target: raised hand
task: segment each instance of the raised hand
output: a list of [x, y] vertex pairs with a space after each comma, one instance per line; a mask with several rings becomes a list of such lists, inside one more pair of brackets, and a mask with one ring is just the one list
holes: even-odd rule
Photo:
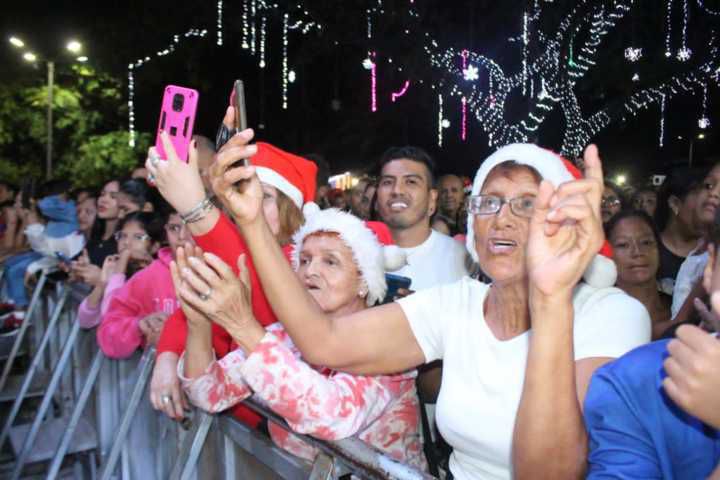
[[[253, 166], [243, 166], [237, 163], [249, 158], [257, 152], [257, 146], [249, 144], [255, 134], [251, 129], [247, 129], [233, 136], [221, 149], [210, 169], [210, 179], [213, 190], [217, 197], [231, 214], [239, 225], [246, 225], [254, 222], [262, 218], [262, 210], [263, 192]], [[229, 109], [224, 122], [232, 121], [233, 116], [232, 109]]]
[[252, 311], [251, 294], [249, 275], [245, 262], [245, 255], [241, 255], [238, 259], [238, 266], [240, 273], [240, 278], [236, 277], [231, 268], [217, 256], [206, 252], [202, 257], [188, 257], [188, 267], [181, 271], [182, 276], [186, 283], [186, 288], [182, 288], [178, 293], [183, 299], [195, 309], [202, 313], [229, 332], [238, 343], [247, 351], [252, 350], [265, 334], [264, 330], [255, 318]]
[[189, 153], [189, 159], [187, 163], [180, 160], [167, 133], [162, 131], [161, 138], [168, 160], [161, 160], [155, 147], [150, 147], [145, 165], [160, 193], [178, 213], [185, 214], [189, 212], [205, 199], [206, 194], [198, 166], [198, 153], [195, 139], [191, 142]]
[[187, 256], [195, 254], [202, 255], [202, 250], [198, 247], [188, 244], [184, 247], [178, 247], [176, 254], [176, 259], [170, 265], [171, 276], [177, 297], [179, 299], [181, 308], [189, 323], [199, 326], [209, 325], [210, 319], [187, 302], [186, 302], [182, 293], [188, 290], [186, 283], [181, 274], [182, 271], [188, 268], [187, 263]]
[[603, 171], [597, 148], [591, 144], [585, 151], [584, 158], [586, 169], [585, 178], [564, 183], [554, 189], [549, 182], [543, 181], [540, 186], [540, 190], [535, 202], [534, 213], [530, 221], [527, 255], [527, 263], [531, 289], [531, 293], [538, 293], [548, 297], [560, 295], [567, 299], [571, 298], [572, 290], [582, 276], [590, 261], [599, 250], [604, 239], [600, 210], [600, 204], [603, 188]]
[[720, 341], [716, 336], [712, 335], [693, 325], [683, 325], [677, 329], [676, 338], [670, 341], [667, 346], [670, 356], [665, 360], [664, 365], [667, 376], [663, 381], [664, 390], [672, 400], [684, 410], [716, 429], [720, 428]]

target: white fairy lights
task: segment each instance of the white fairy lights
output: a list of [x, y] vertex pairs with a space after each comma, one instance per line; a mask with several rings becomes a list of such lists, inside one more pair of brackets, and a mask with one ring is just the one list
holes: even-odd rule
[[698, 119], [698, 127], [703, 130], [709, 128], [711, 123], [708, 117], [708, 87], [707, 82], [703, 85], [702, 108], [702, 115], [700, 119]]
[[285, 13], [283, 16], [282, 37], [282, 109], [288, 109], [288, 32], [289, 14]]
[[216, 43], [219, 47], [223, 45], [223, 0], [217, 0], [217, 16]]
[[472, 65], [470, 65], [463, 69], [463, 76], [466, 81], [475, 81], [479, 79], [479, 70], [476, 66]]
[[672, 38], [672, 8], [673, 0], [667, 0], [666, 23], [666, 27], [665, 50], [665, 56], [669, 58], [672, 56], [672, 50], [671, 46]]
[[687, 32], [689, 12], [689, 6], [688, 4], [689, 0], [684, 0], [683, 7], [683, 19], [681, 43], [681, 48], [678, 50], [676, 58], [680, 61], [685, 62], [689, 60], [692, 54], [692, 50], [687, 46]]
[[207, 34], [207, 30], [191, 28], [182, 35], [178, 34], [174, 35], [171, 43], [164, 49], [156, 52], [154, 57], [147, 56], [137, 59], [135, 62], [128, 64], [128, 114], [129, 146], [134, 148], [136, 139], [135, 126], [135, 96], [134, 92], [135, 86], [135, 71], [154, 59], [168, 55], [174, 52], [177, 46], [183, 39], [192, 38], [204, 38]]
[[661, 95], [660, 108], [661, 115], [660, 120], [659, 146], [661, 149], [664, 145], [665, 131], [665, 115], [666, 99], [665, 95]]
[[266, 28], [266, 24], [267, 20], [266, 16], [261, 17], [260, 38], [260, 45], [259, 49], [260, 53], [259, 68], [265, 68], [266, 64], [266, 33], [267, 35]]
[[625, 48], [624, 55], [625, 59], [631, 62], [637, 62], [641, 58], [643, 53], [641, 48], [631, 47]]
[[438, 124], [438, 137], [437, 141], [438, 147], [442, 147], [443, 143], [443, 129], [444, 131], [443, 122], [444, 118], [443, 107], [443, 98], [442, 94], [438, 94], [438, 120], [437, 118]]

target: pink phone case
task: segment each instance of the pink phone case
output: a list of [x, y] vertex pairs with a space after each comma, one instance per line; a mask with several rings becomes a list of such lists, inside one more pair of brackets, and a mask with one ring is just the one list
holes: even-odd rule
[[194, 122], [200, 93], [193, 89], [172, 85], [165, 87], [155, 145], [160, 158], [167, 160], [167, 156], [160, 137], [160, 132], [164, 130], [168, 133], [178, 156], [180, 160], [187, 162], [190, 143], [192, 138]]

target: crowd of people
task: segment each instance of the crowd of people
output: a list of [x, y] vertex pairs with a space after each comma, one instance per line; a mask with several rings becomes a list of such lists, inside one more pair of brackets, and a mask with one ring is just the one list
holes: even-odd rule
[[[221, 146], [195, 135], [187, 161], [178, 157], [167, 133], [161, 133], [166, 159], [152, 146], [144, 163], [125, 178], [109, 179], [99, 191], [75, 190], [63, 179], [47, 182], [34, 192], [0, 181], [0, 260], [4, 269], [2, 335], [11, 335], [23, 322], [32, 288], [42, 270], [88, 288], [76, 318], [84, 329], [96, 329], [98, 346], [109, 358], [124, 359], [153, 344], [158, 353], [145, 405], [181, 422], [192, 405], [212, 413], [230, 409], [236, 418], [268, 434], [284, 450], [310, 461], [318, 453], [296, 436], [264, 421], [241, 402], [252, 395], [285, 419], [293, 431], [327, 440], [356, 436], [398, 461], [451, 478], [720, 478], [720, 269], [716, 246], [720, 243], [720, 162], [703, 169], [673, 168], [660, 187], [621, 188], [605, 180], [598, 149], [590, 145], [575, 164], [533, 144], [511, 144], [480, 160], [473, 180], [452, 174], [437, 176], [433, 159], [418, 146], [388, 148], [374, 170], [344, 191], [327, 186], [327, 165], [318, 155], [297, 155], [253, 138], [253, 130], [244, 130]], [[232, 129], [234, 111], [229, 107], [222, 122]], [[153, 448], [150, 438], [135, 448]]]

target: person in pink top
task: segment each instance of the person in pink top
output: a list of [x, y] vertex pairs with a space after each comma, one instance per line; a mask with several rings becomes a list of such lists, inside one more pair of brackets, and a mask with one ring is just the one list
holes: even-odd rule
[[[80, 305], [78, 311], [78, 320], [81, 326], [87, 329], [96, 327], [100, 322], [102, 317], [107, 311], [111, 299], [116, 291], [121, 288], [132, 275], [150, 264], [165, 238], [164, 222], [159, 214], [144, 212], [135, 212], [122, 219], [114, 236], [117, 242], [118, 254], [106, 257], [103, 264], [100, 278], [92, 285], [93, 289]], [[83, 252], [86, 257], [88, 252]]]
[[[244, 254], [238, 261], [240, 280], [234, 275], [231, 268], [216, 256], [196, 250], [188, 255], [184, 249], [177, 254], [178, 262], [171, 267], [174, 282], [189, 322], [217, 323], [229, 332], [239, 347], [218, 361], [214, 360], [209, 342], [190, 342], [178, 366], [178, 374], [191, 403], [211, 412], [222, 411], [253, 395], [283, 417], [294, 431], [326, 440], [336, 440], [356, 435], [362, 440], [397, 460], [426, 470], [419, 432], [419, 408], [415, 384], [416, 370], [391, 375], [375, 376], [353, 375], [306, 363], [280, 323], [273, 324], [264, 329], [254, 317], [250, 303], [249, 277]], [[329, 209], [306, 216], [306, 222], [293, 237], [292, 261], [298, 275], [321, 309], [330, 315], [340, 315], [362, 310], [383, 300], [387, 290], [385, 270], [396, 270], [405, 263], [404, 254], [393, 244], [389, 230], [383, 223], [374, 222], [364, 223], [352, 215], [335, 209]], [[312, 461], [318, 452], [295, 436], [271, 423], [268, 428], [275, 443], [298, 456]]]
[[187, 232], [185, 226], [177, 213], [172, 213], [167, 218], [164, 228], [168, 246], [160, 249], [155, 260], [148, 266], [135, 274], [120, 288], [113, 293], [97, 331], [97, 342], [107, 357], [121, 359], [130, 357], [139, 347], [156, 342], [162, 329], [165, 319], [179, 307], [169, 268], [177, 248], [187, 242], [192, 242], [192, 238]]

